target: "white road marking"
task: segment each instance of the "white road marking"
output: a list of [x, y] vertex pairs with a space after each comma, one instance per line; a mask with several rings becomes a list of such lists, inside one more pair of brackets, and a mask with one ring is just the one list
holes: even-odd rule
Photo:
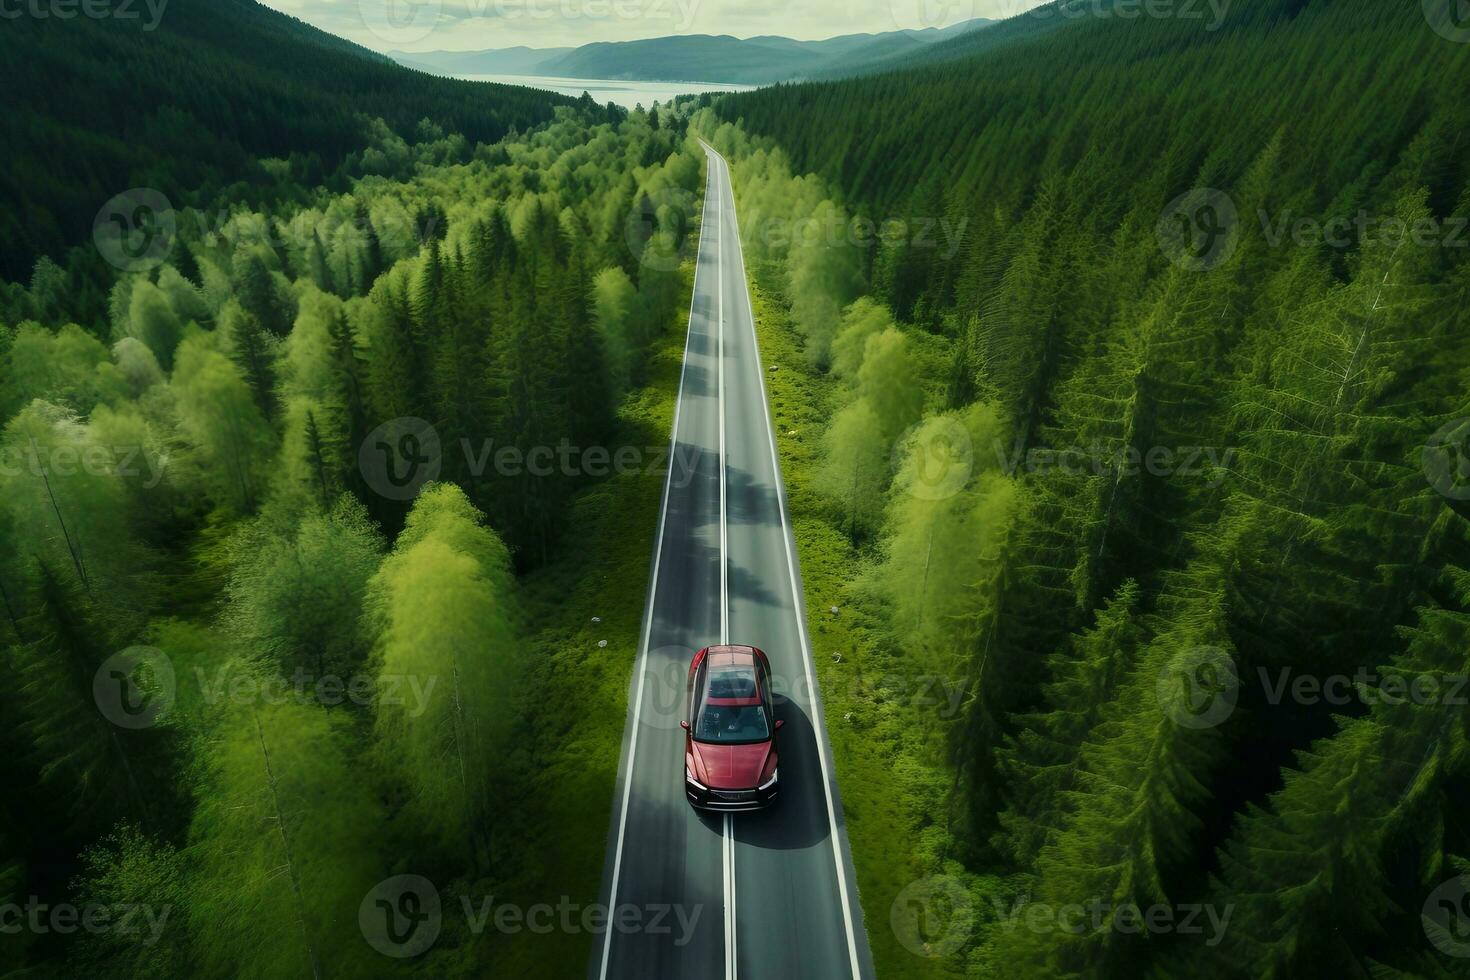
[[[635, 699], [632, 730], [622, 798], [612, 881], [609, 896], [609, 910], [616, 907], [631, 788], [634, 773], [646, 669], [648, 642], [650, 637], [673, 471], [672, 461], [677, 451], [680, 418], [693, 324], [694, 303], [698, 293], [699, 270], [707, 224], [706, 219], [709, 203], [707, 193], [701, 221], [701, 228], [684, 354], [671, 432], [670, 464], [667, 472], [657, 532], [649, 596], [639, 653], [634, 675], [637, 688]], [[599, 978], [606, 980], [614, 929], [608, 927], [605, 931]]]
[[[765, 391], [765, 373], [762, 368], [758, 340], [755, 334], [753, 302], [750, 298], [743, 257], [743, 249], [737, 249], [742, 279], [746, 283], [750, 317], [750, 328], [758, 376], [761, 380], [762, 397], [774, 476], [777, 488], [789, 582], [805, 664], [806, 677], [815, 715], [821, 712], [812, 658], [805, 622], [804, 603], [798, 586], [784, 482], [781, 477], [768, 396]], [[851, 976], [856, 980], [861, 976], [854, 925], [850, 906], [842, 853], [835, 817], [835, 807], [831, 790], [831, 776], [823, 739], [824, 717], [814, 716], [812, 720], [822, 774], [825, 799], [831, 832], [830, 837], [837, 877], [850, 962]], [[738, 214], [734, 207], [733, 184], [728, 181], [728, 166], [716, 150], [704, 144], [725, 170], [729, 187], [732, 213], [737, 240], [739, 236]]]
[[[718, 193], [716, 226], [717, 324], [717, 385], [719, 425], [719, 462], [721, 622], [721, 644], [729, 644], [728, 530], [727, 509], [724, 313], [725, 281], [723, 263], [724, 250], [723, 193]], [[727, 812], [724, 816], [722, 834], [725, 883], [726, 979], [735, 980], [738, 972], [734, 851], [733, 814]]]
[[726, 909], [725, 924], [725, 967], [726, 977], [732, 980], [736, 976], [737, 968], [735, 875], [734, 860], [733, 814], [726, 813], [723, 820], [724, 828], [722, 845], [725, 880], [725, 905]]
[[717, 355], [718, 445], [720, 482], [719, 487], [719, 518], [721, 611], [721, 644], [730, 643], [729, 632], [728, 542], [727, 507], [725, 377], [724, 316], [724, 277], [723, 260], [724, 250], [723, 203], [724, 196], [721, 192], [717, 197], [716, 238], [717, 242], [716, 262], [717, 294]]

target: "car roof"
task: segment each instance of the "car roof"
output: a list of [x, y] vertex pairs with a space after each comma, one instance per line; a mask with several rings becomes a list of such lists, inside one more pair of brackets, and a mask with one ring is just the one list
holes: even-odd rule
[[[711, 648], [706, 659], [708, 668], [702, 694], [703, 703], [709, 705], [732, 706], [760, 705], [760, 686], [759, 671], [755, 669], [755, 659], [752, 647], [722, 648]], [[714, 694], [714, 675], [725, 672], [746, 675], [750, 681], [752, 694], [745, 697], [718, 696]]]
[[756, 648], [742, 645], [721, 645], [708, 647], [707, 656], [710, 666], [726, 666], [738, 664], [753, 664], [755, 660]]

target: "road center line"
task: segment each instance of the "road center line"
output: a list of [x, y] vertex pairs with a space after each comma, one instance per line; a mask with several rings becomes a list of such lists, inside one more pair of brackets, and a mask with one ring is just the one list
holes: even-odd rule
[[716, 273], [717, 285], [717, 368], [719, 487], [720, 587], [721, 591], [721, 644], [729, 644], [728, 531], [727, 516], [725, 360], [724, 311], [725, 276], [723, 263], [725, 234], [723, 223], [724, 194], [720, 193], [717, 198], [717, 217], [716, 221], [717, 251]]
[[725, 892], [726, 914], [725, 920], [726, 940], [726, 976], [732, 980], [737, 975], [737, 956], [735, 911], [736, 905], [735, 894], [733, 814], [725, 813], [723, 819], [723, 831], [722, 848], [726, 887]]
[[[797, 620], [813, 714], [812, 721], [821, 769], [831, 840], [849, 956], [851, 976], [856, 980], [861, 977], [855, 930], [852, 916], [842, 852], [835, 816], [835, 807], [831, 789], [832, 779], [824, 741], [825, 723], [816, 684], [810, 644], [806, 629], [804, 600], [798, 585], [784, 482], [781, 476], [768, 395], [765, 390], [765, 374], [762, 369], [758, 339], [755, 333], [753, 303], [750, 299], [742, 249], [737, 249], [741, 275], [746, 286], [751, 337], [756, 367], [760, 381], [773, 472], [782, 522], [783, 539], [793, 606]], [[739, 240], [738, 214], [734, 207], [732, 181], [729, 190], [736, 236]], [[719, 153], [706, 145], [728, 175], [728, 165]]]
[[[721, 644], [729, 644], [728, 532], [727, 507], [724, 310], [725, 278], [723, 265], [725, 234], [723, 222], [724, 193], [718, 189], [718, 182], [711, 180], [717, 192], [716, 230], [717, 240], [716, 262], [717, 294], [717, 383], [719, 446], [719, 510], [721, 617]], [[738, 972], [733, 823], [733, 814], [726, 813], [723, 820], [722, 839], [724, 878], [726, 949], [726, 980], [734, 980]], [[711, 174], [715, 172], [718, 156], [710, 157]]]
[[[707, 223], [710, 182], [707, 175], [706, 193], [702, 209], [700, 238], [697, 252], [684, 354], [671, 429], [670, 454], [660, 511], [642, 639], [634, 669], [634, 682], [636, 689], [627, 766], [625, 771], [612, 879], [609, 894], [609, 911], [616, 908], [631, 789], [634, 775], [648, 652], [674, 467], [672, 461], [677, 455], [681, 410], [694, 322], [694, 305], [698, 292], [699, 272]], [[600, 980], [606, 980], [614, 928], [605, 929], [599, 976]]]

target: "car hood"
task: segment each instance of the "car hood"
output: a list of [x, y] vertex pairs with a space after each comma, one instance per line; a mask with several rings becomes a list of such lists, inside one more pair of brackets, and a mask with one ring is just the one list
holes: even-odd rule
[[690, 753], [695, 776], [700, 782], [711, 788], [728, 789], [748, 789], [757, 787], [766, 761], [775, 748], [771, 741], [746, 744], [718, 744], [690, 740]]

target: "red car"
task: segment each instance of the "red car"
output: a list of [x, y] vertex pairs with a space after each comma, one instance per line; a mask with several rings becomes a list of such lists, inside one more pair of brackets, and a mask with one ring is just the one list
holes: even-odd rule
[[703, 648], [694, 657], [688, 674], [687, 701], [690, 718], [680, 723], [686, 732], [686, 794], [695, 808], [720, 811], [755, 810], [769, 805], [776, 796], [778, 755], [774, 736], [784, 723], [774, 718], [770, 667], [766, 655], [755, 647], [729, 645]]

